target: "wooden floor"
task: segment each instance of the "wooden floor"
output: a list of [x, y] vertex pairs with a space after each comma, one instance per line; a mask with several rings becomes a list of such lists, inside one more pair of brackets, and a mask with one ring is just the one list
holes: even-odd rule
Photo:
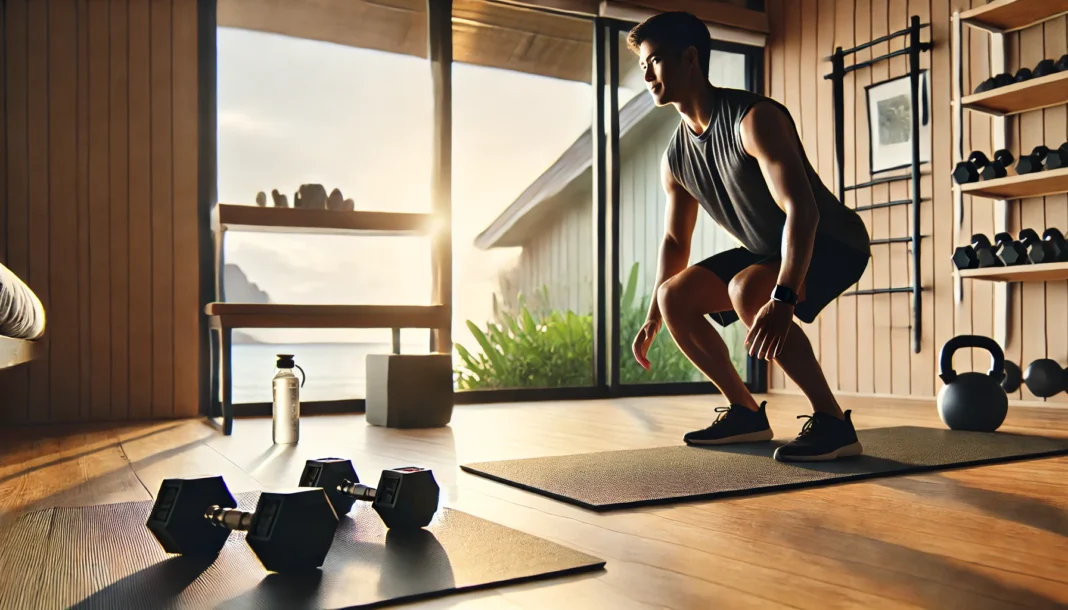
[[[432, 467], [442, 487], [442, 504], [606, 558], [605, 572], [442, 598], [405, 607], [458, 609], [705, 608], [1029, 608], [1068, 607], [1068, 458], [1047, 459], [708, 502], [597, 514], [463, 473], [457, 464], [475, 461], [678, 444], [684, 431], [707, 425], [718, 398], [705, 396], [458, 407], [449, 428], [420, 431], [397, 431], [368, 426], [361, 416], [304, 417], [298, 447], [272, 447], [268, 419], [238, 420], [232, 437], [224, 437], [199, 420], [120, 425], [8, 429], [0, 435], [0, 520], [40, 507], [150, 500], [164, 477], [222, 473], [235, 492], [294, 485], [305, 459], [329, 454], [353, 458], [361, 472], [412, 464]], [[859, 428], [898, 425], [941, 426], [932, 403], [876, 399], [843, 399]], [[1068, 410], [1013, 408], [1003, 430], [1067, 437]], [[797, 396], [769, 396], [769, 414], [778, 437], [795, 435], [807, 406]]]

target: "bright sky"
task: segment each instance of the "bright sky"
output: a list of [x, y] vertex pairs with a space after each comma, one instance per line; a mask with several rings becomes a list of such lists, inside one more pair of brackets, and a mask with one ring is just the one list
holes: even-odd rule
[[[276, 188], [290, 199], [301, 183], [322, 183], [328, 192], [336, 187], [360, 209], [403, 211], [429, 210], [432, 108], [429, 64], [423, 59], [244, 30], [218, 28], [218, 131], [219, 201], [254, 205], [256, 193]], [[589, 84], [454, 63], [453, 88], [454, 341], [472, 346], [464, 321], [471, 318], [481, 326], [491, 315], [491, 296], [496, 287], [497, 271], [518, 257], [518, 249], [485, 252], [473, 247], [474, 238], [589, 126], [592, 102]], [[227, 262], [236, 264], [277, 302], [329, 304], [429, 304], [429, 245], [423, 239], [255, 234], [232, 232], [227, 236]], [[274, 330], [249, 332], [264, 340], [291, 343], [341, 341], [389, 341], [389, 331]], [[426, 332], [410, 332], [404, 339], [425, 343]]]

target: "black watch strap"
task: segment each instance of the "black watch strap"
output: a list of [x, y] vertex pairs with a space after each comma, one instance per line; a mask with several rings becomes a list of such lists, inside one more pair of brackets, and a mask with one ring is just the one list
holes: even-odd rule
[[789, 287], [780, 285], [776, 285], [771, 294], [771, 298], [774, 300], [787, 303], [796, 306], [798, 301], [798, 295]]

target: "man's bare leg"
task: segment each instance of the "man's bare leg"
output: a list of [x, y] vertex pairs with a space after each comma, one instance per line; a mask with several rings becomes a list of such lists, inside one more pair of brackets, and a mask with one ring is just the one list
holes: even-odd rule
[[[799, 387], [809, 400], [814, 411], [828, 414], [843, 420], [844, 415], [828, 383], [805, 332], [795, 322], [791, 322], [791, 328], [781, 352], [775, 360]], [[735, 276], [728, 289], [735, 308], [748, 329], [760, 309], [766, 304], [777, 281], [778, 265], [753, 265]]]
[[758, 405], [731, 361], [729, 351], [722, 338], [705, 317], [707, 313], [731, 310], [732, 306], [727, 286], [716, 274], [702, 267], [691, 266], [664, 283], [657, 294], [658, 302], [667, 330], [685, 356], [708, 378], [716, 385], [730, 404], [744, 406], [753, 411], [758, 411]]

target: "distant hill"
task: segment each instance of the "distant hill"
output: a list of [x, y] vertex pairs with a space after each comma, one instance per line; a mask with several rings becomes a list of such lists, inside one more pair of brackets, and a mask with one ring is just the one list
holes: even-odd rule
[[[224, 288], [227, 302], [233, 302], [263, 304], [268, 304], [272, 302], [269, 295], [256, 284], [250, 281], [242, 269], [237, 264], [226, 264], [224, 268]], [[232, 342], [238, 344], [258, 344], [263, 342], [240, 330], [233, 330], [232, 335]]]
[[268, 294], [255, 283], [250, 281], [244, 271], [237, 264], [226, 264], [224, 268], [224, 288], [227, 302], [236, 303], [244, 303], [267, 304], [272, 302]]

